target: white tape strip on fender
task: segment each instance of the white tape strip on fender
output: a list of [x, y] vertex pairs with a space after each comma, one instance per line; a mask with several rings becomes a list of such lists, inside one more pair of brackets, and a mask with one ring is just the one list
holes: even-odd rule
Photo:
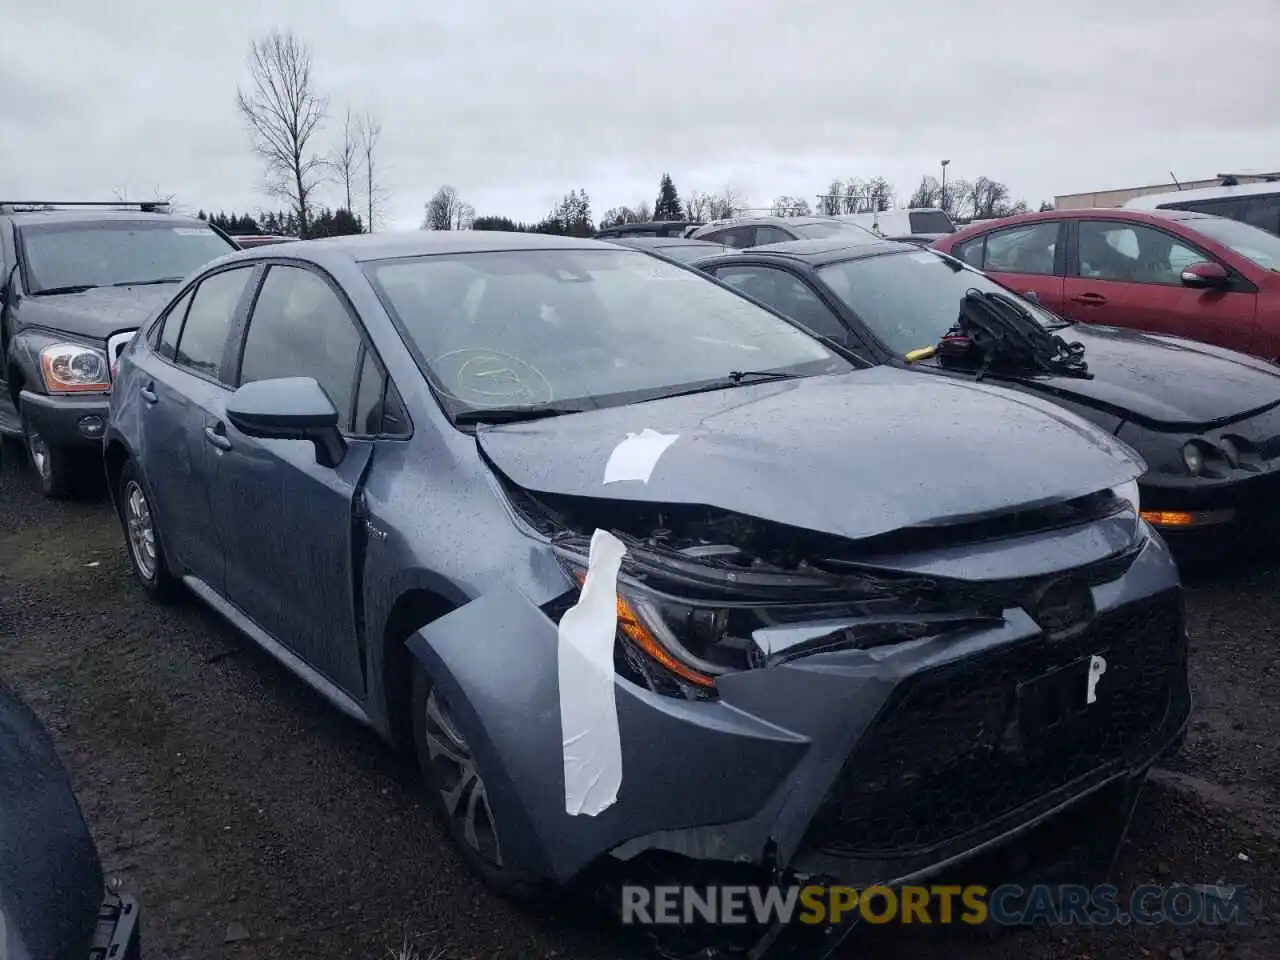
[[586, 577], [578, 602], [560, 618], [558, 637], [558, 672], [566, 809], [569, 815], [596, 816], [616, 802], [622, 778], [622, 758], [615, 694], [614, 648], [617, 625], [617, 578], [626, 549], [622, 542], [606, 531], [597, 529], [592, 536]]
[[678, 434], [666, 435], [645, 427], [639, 434], [631, 433], [614, 448], [606, 465], [603, 483], [608, 484], [623, 481], [639, 481], [647, 484], [660, 456], [678, 439]]

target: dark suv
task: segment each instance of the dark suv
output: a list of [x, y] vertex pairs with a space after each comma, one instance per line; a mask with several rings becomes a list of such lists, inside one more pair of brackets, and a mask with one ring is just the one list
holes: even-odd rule
[[64, 497], [72, 488], [76, 473], [100, 457], [115, 359], [154, 307], [167, 300], [175, 285], [198, 266], [238, 248], [231, 240], [202, 220], [169, 214], [164, 204], [61, 204], [0, 202], [0, 434], [22, 437], [46, 497]]

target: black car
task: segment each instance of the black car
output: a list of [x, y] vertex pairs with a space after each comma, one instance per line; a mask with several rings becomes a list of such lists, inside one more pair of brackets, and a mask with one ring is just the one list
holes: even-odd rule
[[694, 230], [702, 226], [702, 221], [680, 220], [678, 221], [653, 221], [619, 224], [603, 228], [595, 233], [593, 238], [602, 240], [623, 237], [636, 237], [640, 236], [657, 237], [684, 237]]
[[681, 262], [691, 262], [726, 253], [732, 253], [735, 249], [721, 244], [698, 240], [675, 237], [662, 237], [643, 235], [637, 235], [617, 238], [608, 242], [652, 253]]
[[169, 214], [162, 205], [82, 204], [39, 204], [0, 202], [0, 434], [23, 438], [46, 497], [67, 496], [83, 469], [99, 472], [114, 360], [155, 306], [166, 301], [180, 280], [210, 260], [238, 249], [234, 242], [202, 220]]
[[77, 801], [53, 745], [34, 713], [0, 680], [0, 956], [8, 960], [138, 960], [140, 954], [139, 909], [136, 899], [105, 891], [102, 866]]
[[[1244, 538], [1265, 539], [1280, 528], [1280, 369], [1233, 351], [1178, 338], [1092, 324], [1071, 324], [949, 255], [901, 242], [839, 239], [778, 244], [697, 262], [697, 267], [866, 359], [930, 373], [971, 378], [981, 374], [988, 381], [1044, 396], [1107, 430], [1139, 452], [1149, 467], [1140, 484], [1142, 516], [1173, 542], [1213, 553]], [[1077, 354], [1075, 365], [1051, 370], [953, 362], [951, 350], [936, 351], [941, 340], [950, 348], [963, 301], [972, 290], [969, 302], [998, 301], [1033, 324], [1036, 339]]]

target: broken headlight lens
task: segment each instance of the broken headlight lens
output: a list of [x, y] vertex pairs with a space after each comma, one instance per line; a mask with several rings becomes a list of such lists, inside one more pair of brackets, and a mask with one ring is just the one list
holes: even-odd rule
[[[957, 615], [925, 613], [933, 604], [907, 591], [896, 595], [890, 592], [848, 600], [782, 601], [675, 598], [623, 574], [616, 583], [617, 642], [614, 662], [624, 676], [659, 693], [693, 699], [714, 699], [716, 678], [826, 650], [880, 647], [976, 625], [974, 612]], [[757, 631], [792, 626], [815, 628], [830, 623], [785, 651], [763, 650], [756, 638]], [[558, 553], [562, 564], [580, 585], [585, 581], [586, 560], [571, 553]], [[984, 626], [991, 618], [981, 617]]]

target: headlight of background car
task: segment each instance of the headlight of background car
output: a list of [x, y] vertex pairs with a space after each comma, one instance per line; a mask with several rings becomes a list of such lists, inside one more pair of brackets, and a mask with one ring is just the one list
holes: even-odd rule
[[40, 366], [46, 388], [50, 393], [107, 392], [110, 388], [108, 363], [105, 352], [79, 344], [59, 343], [43, 348], [40, 353]]

